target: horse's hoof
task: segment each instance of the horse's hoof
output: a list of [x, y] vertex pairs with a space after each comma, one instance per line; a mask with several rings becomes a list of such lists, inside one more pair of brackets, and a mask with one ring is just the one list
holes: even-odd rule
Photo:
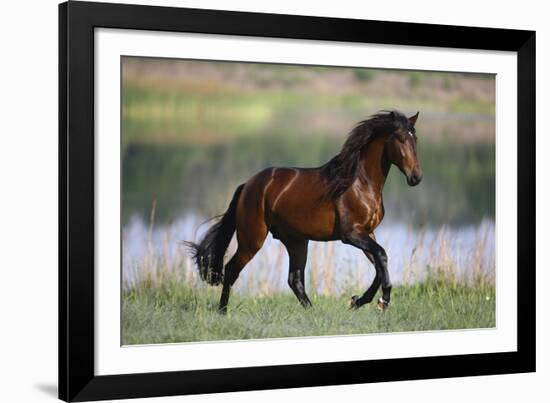
[[356, 295], [353, 295], [348, 303], [348, 307], [350, 310], [354, 310], [360, 307], [359, 302], [360, 297]]
[[389, 305], [389, 302], [385, 301], [383, 298], [379, 298], [377, 305], [377, 309], [381, 312], [382, 312], [386, 311]]

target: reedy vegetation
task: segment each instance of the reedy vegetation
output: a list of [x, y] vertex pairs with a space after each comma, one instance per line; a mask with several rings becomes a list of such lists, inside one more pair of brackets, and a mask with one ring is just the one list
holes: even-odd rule
[[[495, 326], [495, 272], [494, 259], [487, 260], [484, 253], [488, 240], [487, 232], [480, 229], [474, 249], [463, 252], [470, 255], [467, 267], [459, 267], [449, 250], [449, 236], [443, 227], [433, 242], [426, 242], [421, 231], [416, 240], [416, 245], [405, 267], [401, 283], [395, 286], [390, 310], [383, 314], [378, 313], [373, 305], [363, 307], [357, 311], [349, 311], [346, 306], [350, 296], [362, 292], [371, 280], [364, 274], [372, 270], [366, 260], [352, 270], [348, 270], [344, 280], [336, 269], [335, 243], [315, 243], [307, 269], [307, 284], [314, 307], [304, 311], [290, 291], [282, 290], [278, 285], [286, 279], [288, 269], [284, 263], [286, 252], [281, 244], [273, 243], [269, 252], [260, 257], [266, 270], [256, 271], [239, 283], [233, 295], [227, 316], [219, 315], [216, 309], [221, 289], [204, 285], [182, 246], [175, 255], [168, 252], [171, 239], [169, 232], [165, 233], [163, 249], [154, 250], [151, 240], [153, 228], [152, 223], [149, 230], [148, 252], [144, 260], [130, 267], [135, 273], [123, 285], [123, 344], [137, 344], [302, 336], [319, 336], [389, 332], [487, 328]], [[419, 264], [417, 255], [422, 252], [429, 259]], [[154, 223], [154, 208], [150, 217]]]

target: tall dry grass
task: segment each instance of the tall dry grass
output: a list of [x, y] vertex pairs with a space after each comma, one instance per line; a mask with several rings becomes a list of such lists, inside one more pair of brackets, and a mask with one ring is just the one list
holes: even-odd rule
[[[458, 234], [443, 226], [434, 234], [433, 230], [416, 231], [409, 228], [406, 235], [406, 240], [414, 240], [414, 244], [407, 241], [408, 246], [392, 245], [386, 249], [388, 253], [390, 274], [394, 284], [412, 284], [430, 279], [456, 285], [495, 285], [494, 227], [483, 223], [475, 229], [475, 241], [468, 247], [456, 247]], [[146, 252], [137, 258], [126, 251], [127, 235], [123, 230], [123, 288], [128, 291], [140, 287], [161, 287], [168, 278], [191, 287], [205, 287], [201, 280], [183, 244], [182, 239], [197, 239], [201, 234], [183, 234], [174, 226], [167, 226], [155, 231], [156, 202], [154, 200], [143, 246]], [[345, 246], [337, 242], [310, 242], [306, 271], [306, 285], [309, 291], [324, 295], [339, 295], [350, 289], [365, 289], [374, 278], [374, 270], [363, 254], [353, 248]], [[243, 271], [234, 288], [237, 293], [269, 296], [282, 291], [287, 291], [288, 259], [284, 246], [276, 240], [269, 238], [262, 249]], [[404, 249], [407, 256], [403, 263], [392, 262], [392, 255], [403, 254]], [[236, 249], [236, 240], [232, 239], [226, 258], [230, 257]], [[200, 223], [194, 222], [187, 227], [198, 228]]]

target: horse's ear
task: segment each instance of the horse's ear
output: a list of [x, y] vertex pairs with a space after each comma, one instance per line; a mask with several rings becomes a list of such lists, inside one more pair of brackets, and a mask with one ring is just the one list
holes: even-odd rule
[[419, 112], [416, 113], [416, 114], [408, 118], [411, 125], [412, 126], [414, 127], [416, 123], [417, 119], [419, 115]]

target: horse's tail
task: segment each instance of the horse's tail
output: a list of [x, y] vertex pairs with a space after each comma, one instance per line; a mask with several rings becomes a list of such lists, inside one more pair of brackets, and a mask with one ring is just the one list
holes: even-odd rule
[[222, 215], [220, 220], [209, 228], [200, 243], [186, 242], [192, 257], [199, 271], [201, 279], [212, 285], [219, 285], [223, 280], [223, 261], [225, 254], [236, 228], [236, 214], [237, 204], [244, 185], [240, 184], [237, 188], [226, 212]]

